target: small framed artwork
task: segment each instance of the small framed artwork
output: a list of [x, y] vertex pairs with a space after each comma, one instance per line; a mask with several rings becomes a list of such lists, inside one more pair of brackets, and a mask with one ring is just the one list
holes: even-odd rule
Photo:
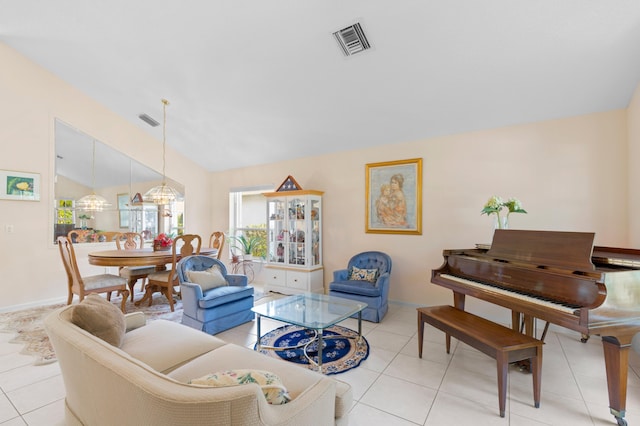
[[122, 194], [117, 194], [117, 198], [119, 215], [119, 228], [129, 228], [130, 217], [129, 194], [127, 193], [120, 193]]
[[407, 234], [421, 235], [422, 203], [422, 158], [366, 164], [366, 188], [365, 229], [366, 233]]
[[40, 174], [5, 170], [0, 170], [0, 199], [9, 200], [34, 201], [40, 201]]

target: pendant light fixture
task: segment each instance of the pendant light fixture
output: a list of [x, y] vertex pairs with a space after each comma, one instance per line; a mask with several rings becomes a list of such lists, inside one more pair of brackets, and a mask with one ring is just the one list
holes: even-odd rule
[[95, 140], [93, 140], [92, 159], [92, 194], [81, 197], [76, 203], [76, 208], [81, 210], [90, 211], [100, 211], [111, 206], [111, 204], [103, 197], [95, 194], [95, 157], [96, 145]]
[[181, 197], [179, 193], [173, 188], [166, 184], [165, 166], [166, 164], [166, 108], [169, 103], [166, 99], [162, 99], [163, 107], [163, 157], [162, 180], [161, 185], [152, 188], [146, 192], [143, 198], [146, 201], [152, 202], [159, 205], [167, 205]]

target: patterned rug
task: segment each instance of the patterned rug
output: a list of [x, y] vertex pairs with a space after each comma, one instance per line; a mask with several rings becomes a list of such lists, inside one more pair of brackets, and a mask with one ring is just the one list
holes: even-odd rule
[[[341, 373], [356, 367], [369, 356], [369, 344], [363, 336], [359, 342], [355, 339], [349, 337], [357, 337], [357, 332], [342, 326], [335, 325], [323, 331], [322, 373], [328, 375]], [[276, 347], [290, 347], [302, 345], [314, 339], [315, 335], [314, 331], [293, 325], [287, 325], [273, 330], [261, 337], [261, 345]], [[318, 366], [311, 364], [304, 353], [304, 348], [282, 350], [262, 349], [259, 351], [268, 356], [296, 363], [316, 371]], [[318, 360], [318, 347], [317, 342], [312, 342], [307, 349], [307, 354], [316, 364]], [[339, 335], [348, 336], [344, 338], [326, 338]]]
[[[56, 309], [66, 305], [61, 303], [5, 313], [0, 313], [0, 332], [16, 334], [9, 342], [25, 345], [20, 353], [36, 357], [34, 365], [43, 365], [58, 361], [43, 326], [43, 319]], [[129, 300], [125, 303], [127, 313], [140, 311], [144, 313], [148, 322], [159, 319], [163, 319], [175, 322], [182, 322], [182, 302], [178, 299], [174, 299], [174, 312], [170, 312], [167, 298], [159, 293], [154, 293], [152, 305], [148, 307], [148, 302], [139, 307]], [[256, 290], [254, 294], [254, 304], [263, 303], [271, 299], [268, 295]], [[113, 296], [111, 302], [120, 308], [121, 297]], [[134, 300], [140, 300], [143, 296], [144, 292], [136, 292]], [[78, 303], [77, 296], [73, 303]]]
[[[65, 306], [65, 304], [54, 304], [17, 311], [9, 312], [0, 314], [0, 332], [13, 333], [17, 335], [10, 342], [24, 345], [21, 353], [36, 356], [35, 365], [43, 365], [57, 361], [55, 354], [43, 326], [43, 319], [56, 309]], [[182, 304], [180, 300], [175, 300], [175, 311], [171, 312], [166, 298], [158, 293], [154, 293], [152, 306], [147, 306], [148, 302], [139, 307], [129, 300], [126, 303], [127, 313], [139, 311], [144, 312], [148, 322], [158, 319], [165, 319], [176, 322], [182, 321]], [[113, 296], [111, 302], [120, 308], [121, 297]], [[136, 293], [135, 300], [139, 300], [144, 293]], [[73, 303], [78, 303], [77, 297]]]

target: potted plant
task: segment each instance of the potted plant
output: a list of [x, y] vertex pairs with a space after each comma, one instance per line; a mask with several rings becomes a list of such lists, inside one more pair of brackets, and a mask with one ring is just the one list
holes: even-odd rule
[[260, 242], [260, 237], [255, 235], [251, 236], [239, 235], [241, 236], [231, 236], [230, 239], [234, 242], [233, 247], [241, 251], [245, 260], [250, 260], [252, 256], [253, 252], [256, 247]]

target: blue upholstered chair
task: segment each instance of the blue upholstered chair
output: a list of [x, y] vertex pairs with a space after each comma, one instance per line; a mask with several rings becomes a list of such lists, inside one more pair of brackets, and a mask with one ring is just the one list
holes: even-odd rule
[[[177, 265], [178, 278], [180, 285], [183, 310], [182, 324], [201, 330], [209, 334], [215, 334], [254, 319], [254, 314], [251, 310], [254, 299], [254, 288], [248, 285], [248, 278], [244, 275], [227, 274], [226, 266], [214, 257], [202, 255], [193, 255], [181, 259]], [[218, 279], [224, 278], [223, 284], [203, 291], [210, 284], [201, 281], [202, 271], [210, 270], [216, 264], [221, 274], [217, 274]], [[200, 271], [200, 274], [190, 274], [191, 271]], [[202, 285], [193, 282], [191, 281], [200, 281]]]
[[333, 281], [329, 286], [329, 295], [367, 303], [368, 307], [362, 312], [362, 319], [373, 322], [381, 322], [388, 309], [388, 296], [392, 263], [390, 256], [385, 253], [377, 251], [368, 251], [353, 256], [349, 261], [347, 269], [336, 270], [333, 274]]

